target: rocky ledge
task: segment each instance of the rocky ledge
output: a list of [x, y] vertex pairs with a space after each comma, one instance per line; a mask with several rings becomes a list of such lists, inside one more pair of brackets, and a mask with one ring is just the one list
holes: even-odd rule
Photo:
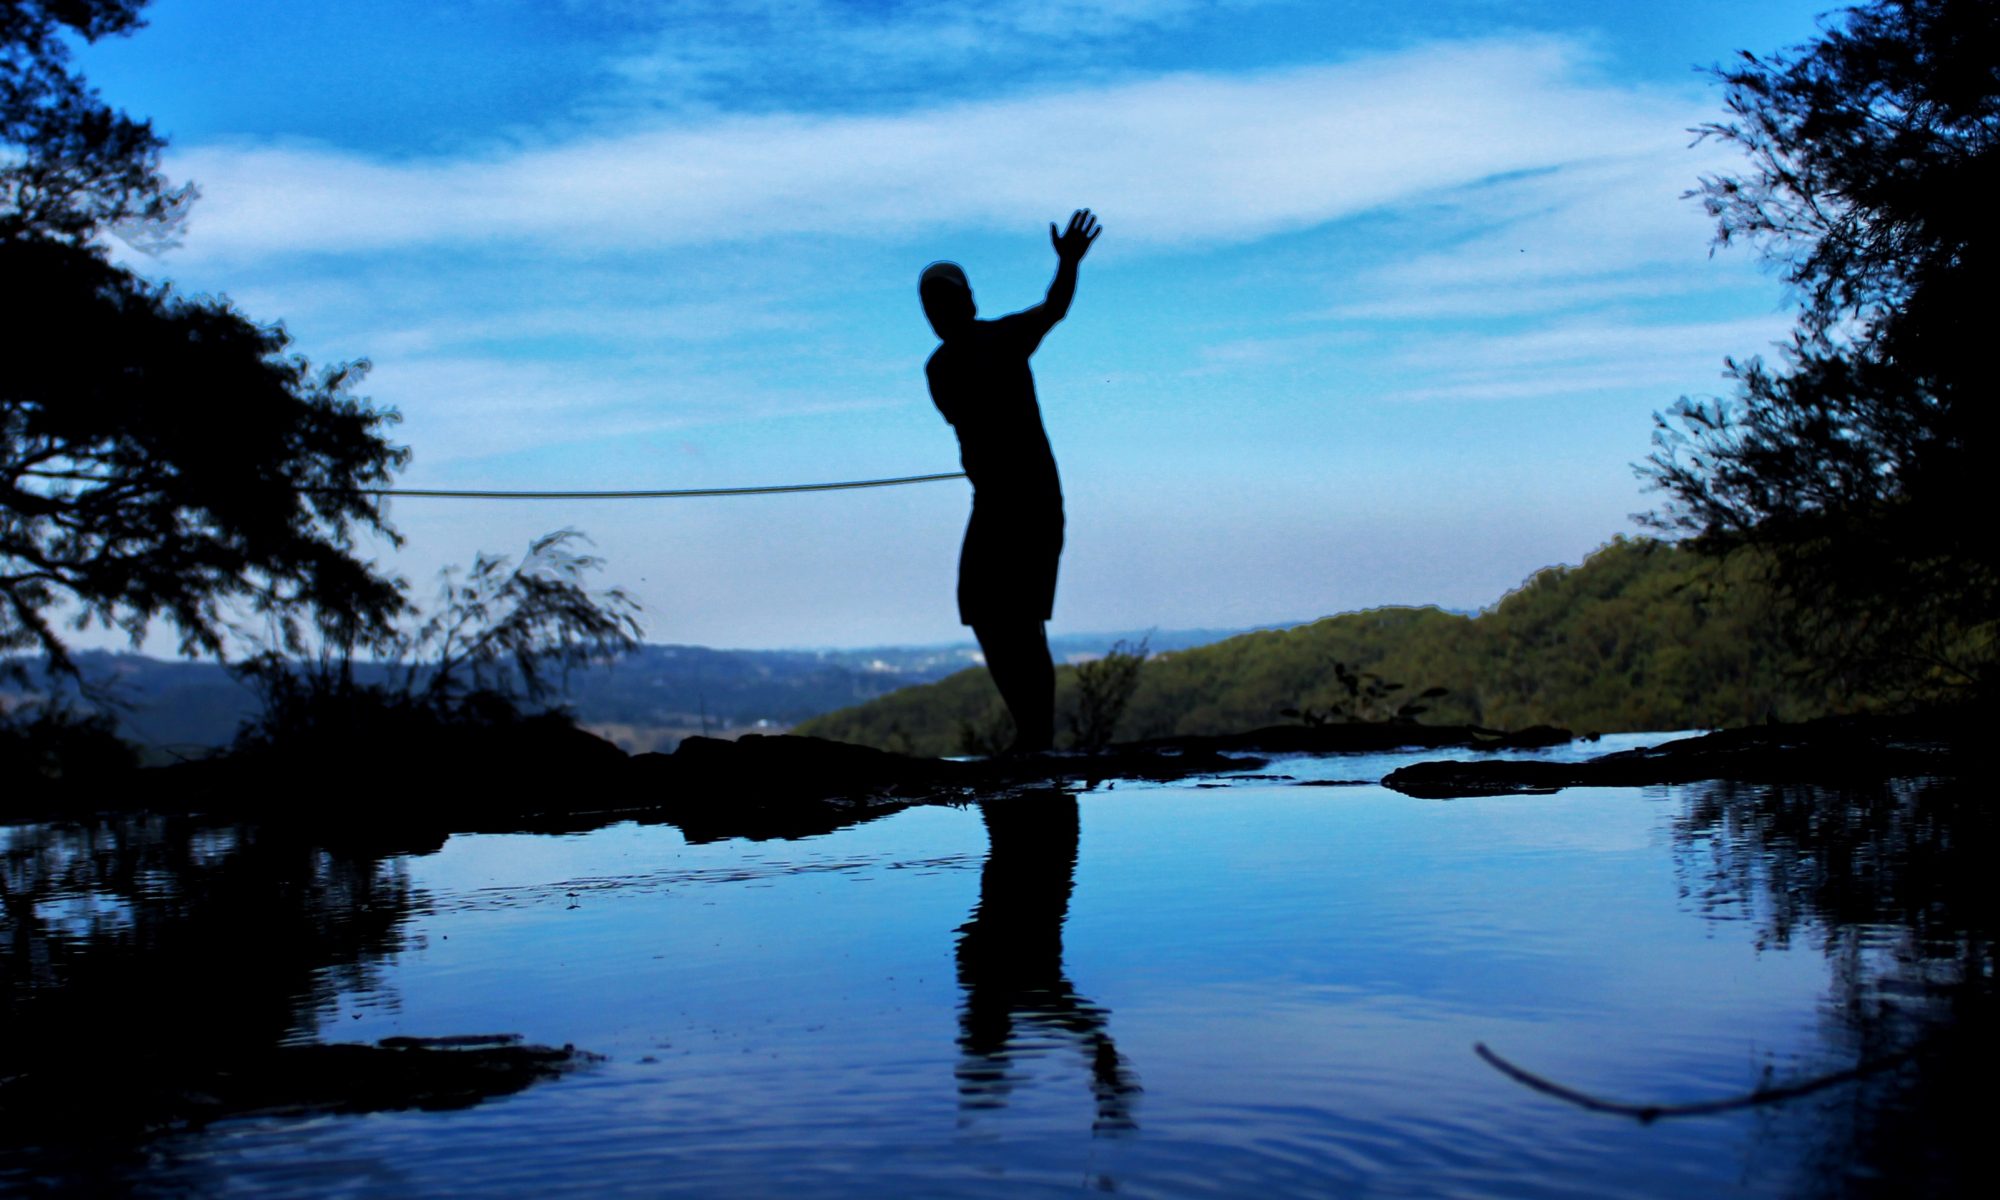
[[1413, 797], [1440, 799], [1513, 794], [1546, 794], [1571, 786], [1645, 786], [1723, 780], [1742, 782], [1840, 785], [1903, 777], [1962, 773], [1980, 761], [1973, 753], [1991, 722], [1970, 711], [1953, 710], [1904, 716], [1831, 718], [1795, 725], [1773, 725], [1727, 730], [1576, 762], [1502, 760], [1424, 762], [1395, 771], [1382, 781], [1389, 787]]
[[360, 745], [311, 744], [258, 750], [134, 772], [132, 780], [42, 796], [32, 809], [16, 804], [15, 819], [79, 817], [108, 809], [138, 809], [294, 824], [332, 843], [366, 842], [378, 849], [422, 851], [454, 832], [575, 832], [623, 819], [677, 824], [691, 840], [794, 837], [827, 832], [918, 803], [969, 803], [1025, 790], [1117, 779], [1169, 780], [1258, 770], [1266, 755], [1355, 753], [1400, 748], [1495, 750], [1563, 744], [1573, 735], [1543, 726], [1511, 734], [1473, 726], [1358, 724], [1271, 727], [1228, 736], [1174, 738], [1116, 745], [1096, 751], [1064, 751], [976, 760], [924, 758], [796, 735], [685, 739], [674, 753], [630, 754], [567, 723], [532, 721], [504, 727], [462, 728], [400, 741], [381, 737]]

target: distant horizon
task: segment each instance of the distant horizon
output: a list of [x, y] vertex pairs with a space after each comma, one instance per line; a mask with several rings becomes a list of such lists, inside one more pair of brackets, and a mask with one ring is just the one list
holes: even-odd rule
[[[790, 645], [768, 646], [724, 645], [675, 641], [640, 641], [638, 648], [684, 648], [726, 653], [784, 654], [859, 654], [877, 650], [919, 652], [978, 648], [969, 633], [963, 640], [940, 642], [880, 642], [848, 646], [826, 645]], [[1170, 637], [1212, 633], [1222, 638], [1249, 633], [1293, 628], [1349, 613], [1343, 612], [1297, 621], [1238, 627], [1194, 627], [1178, 629], [1139, 629], [1067, 632], [1052, 630], [1049, 635], [1051, 643], [1127, 638], [1154, 633]], [[169, 656], [150, 650], [135, 650], [127, 646], [92, 645], [71, 647], [71, 656], [100, 655], [140, 657], [159, 662], [215, 662], [214, 658]], [[7, 658], [39, 659], [44, 656], [34, 653], [0, 656], [0, 660]], [[1438, 607], [1385, 605], [1380, 607]]]
[[[1653, 536], [1642, 534], [1616, 534], [1573, 562], [1549, 563], [1536, 568], [1481, 605], [1457, 606], [1434, 602], [1388, 602], [1341, 609], [1299, 619], [1242, 624], [1163, 627], [1158, 624], [1111, 629], [1067, 630], [1052, 622], [1047, 635], [1052, 645], [1076, 641], [1112, 641], [1153, 634], [1173, 638], [1213, 634], [1211, 641], [1250, 633], [1292, 629], [1343, 616], [1389, 609], [1431, 609], [1472, 619], [1489, 612], [1513, 593], [1528, 585], [1541, 572], [1554, 569], [1571, 570], [1621, 538]], [[960, 638], [947, 640], [875, 641], [851, 643], [752, 645], [641, 638], [641, 647], [685, 647], [720, 652], [822, 654], [856, 654], [872, 651], [942, 651], [978, 648], [968, 628]], [[214, 658], [188, 657], [145, 646], [135, 648], [100, 628], [70, 642], [71, 654], [97, 653], [138, 656], [159, 662], [218, 662]], [[147, 641], [156, 644], [171, 640], [163, 627], [155, 625]], [[11, 658], [36, 659], [39, 654], [0, 655], [0, 662]]]
[[[1472, 618], [1492, 609], [1492, 604], [1476, 608], [1456, 608], [1437, 604], [1390, 603], [1337, 611], [1300, 619], [1239, 626], [1137, 627], [1124, 629], [1067, 631], [1054, 627], [1047, 633], [1052, 646], [1074, 641], [1112, 641], [1152, 635], [1178, 640], [1195, 635], [1213, 635], [1213, 641], [1251, 633], [1293, 629], [1330, 619], [1388, 609], [1436, 609], [1447, 614]], [[725, 653], [792, 654], [859, 654], [875, 650], [916, 652], [978, 649], [968, 629], [965, 638], [951, 641], [875, 642], [851, 645], [716, 645], [694, 642], [641, 640], [638, 648], [689, 648]], [[211, 657], [163, 654], [159, 650], [93, 643], [71, 645], [71, 656], [98, 655], [141, 657], [158, 662], [218, 662]], [[0, 659], [41, 659], [40, 653], [0, 654]], [[1552, 564], [1569, 567], [1577, 564]], [[370, 658], [369, 662], [388, 661]]]

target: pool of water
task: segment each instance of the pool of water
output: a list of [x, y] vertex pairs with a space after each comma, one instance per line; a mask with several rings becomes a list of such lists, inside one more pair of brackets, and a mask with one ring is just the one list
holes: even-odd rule
[[[59, 1190], [80, 1180], [139, 1194], [294, 1196], [1026, 1195], [1105, 1191], [1144, 1196], [1765, 1196], [1957, 1178], [1948, 1147], [1906, 1145], [1932, 1101], [1921, 1069], [1903, 1066], [1783, 1104], [1647, 1123], [1583, 1109], [1522, 1087], [1474, 1055], [1479, 1042], [1528, 1069], [1597, 1096], [1651, 1102], [1697, 1102], [1827, 1073], [1939, 1034], [1992, 994], [1989, 927], [1949, 908], [1958, 868], [1922, 856], [1983, 850], [1963, 816], [1937, 836], [1940, 786], [1916, 782], [1849, 795], [1787, 789], [1574, 789], [1552, 796], [1415, 801], [1367, 782], [1417, 754], [1279, 760], [1245, 777], [1030, 793], [970, 806], [913, 808], [816, 838], [691, 844], [670, 826], [619, 824], [581, 834], [455, 836], [435, 853], [350, 864], [308, 847], [225, 887], [215, 879], [256, 841], [241, 830], [190, 831], [149, 867], [143, 832], [37, 826], [5, 831], [15, 961], [32, 922], [44, 967], [12, 962], [15, 997], [66, 987], [62, 964], [104, 938], [173, 948], [194, 1010], [245, 1001], [201, 995], [200, 954], [273, 954], [264, 1004], [272, 1037], [353, 1041], [507, 1031], [604, 1056], [573, 1074], [459, 1111], [243, 1119], [148, 1138], [83, 1165], [32, 1146], [0, 1152], [0, 1188]], [[260, 886], [291, 897], [257, 925], [194, 941], [165, 933], [151, 902], [198, 892], [233, 914]]]

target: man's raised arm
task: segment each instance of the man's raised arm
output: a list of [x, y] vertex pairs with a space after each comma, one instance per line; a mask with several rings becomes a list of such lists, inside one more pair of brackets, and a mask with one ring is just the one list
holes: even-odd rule
[[1050, 226], [1051, 241], [1060, 262], [1044, 302], [1022, 314], [1034, 319], [1042, 333], [1065, 316], [1073, 299], [1077, 280], [1078, 265], [1102, 229], [1089, 209], [1074, 212], [1065, 230], [1059, 233], [1054, 222]]

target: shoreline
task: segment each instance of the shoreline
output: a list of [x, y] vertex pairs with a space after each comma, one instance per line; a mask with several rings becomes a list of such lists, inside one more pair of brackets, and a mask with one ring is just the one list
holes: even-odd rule
[[[1029, 790], [1126, 779], [1162, 781], [1258, 771], [1275, 755], [1333, 755], [1407, 749], [1469, 752], [1477, 757], [1432, 759], [1393, 771], [1379, 782], [1403, 794], [1425, 799], [1546, 794], [1571, 786], [1645, 786], [1706, 781], [1832, 784], [1963, 772], [1972, 761], [1969, 750], [1990, 724], [1984, 713], [1952, 709], [1895, 716], [1839, 717], [1720, 731], [1574, 762], [1491, 758], [1492, 751], [1534, 749], [1596, 740], [1544, 725], [1510, 733], [1481, 727], [1382, 723], [1273, 726], [1230, 735], [1161, 739], [1076, 751], [974, 760], [925, 758], [793, 734], [687, 739], [675, 752], [630, 754], [581, 728], [550, 722], [452, 729], [416, 744], [380, 745], [338, 755], [323, 748], [267, 749], [125, 772], [9, 798], [0, 823], [17, 824], [131, 813], [268, 822], [344, 845], [392, 851], [434, 849], [453, 833], [574, 832], [625, 820], [677, 824], [691, 841], [809, 837], [920, 804], [981, 802]], [[128, 803], [105, 802], [120, 791]]]

